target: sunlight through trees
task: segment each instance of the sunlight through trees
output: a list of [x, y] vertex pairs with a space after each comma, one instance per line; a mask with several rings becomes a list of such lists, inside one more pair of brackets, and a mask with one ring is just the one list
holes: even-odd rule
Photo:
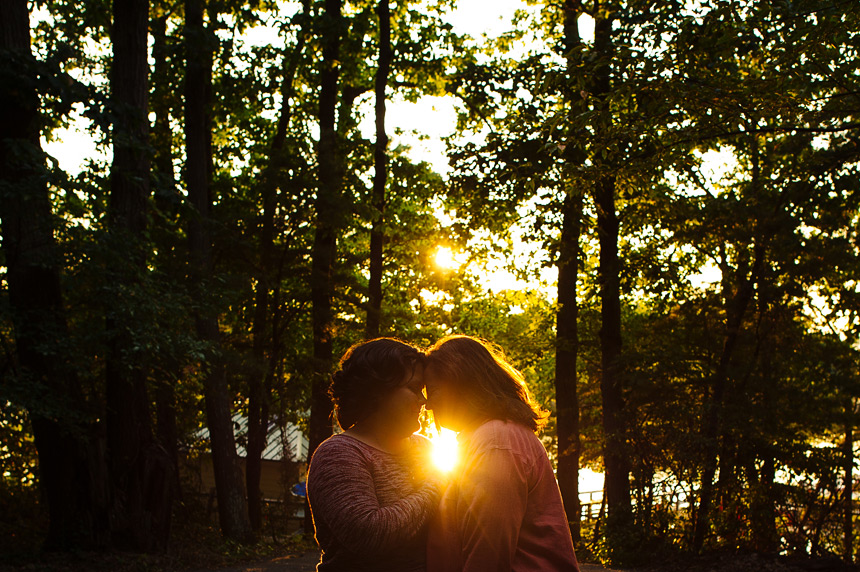
[[[298, 483], [313, 449], [333, 432], [328, 386], [339, 354], [365, 337], [392, 336], [426, 347], [450, 332], [480, 336], [502, 347], [551, 416], [541, 437], [554, 464], [578, 551], [607, 563], [636, 564], [678, 553], [725, 549], [856, 558], [856, 431], [860, 393], [860, 53], [860, 2], [720, 2], [387, 0], [44, 2], [0, 2], [0, 254], [3, 369], [0, 387], [0, 552], [46, 547], [165, 551], [180, 519], [218, 528], [230, 540], [249, 544], [262, 537], [275, 500], [298, 522], [289, 487]], [[440, 465], [453, 467], [455, 436], [445, 432], [435, 439]], [[599, 500], [579, 488], [585, 474], [606, 476]]]

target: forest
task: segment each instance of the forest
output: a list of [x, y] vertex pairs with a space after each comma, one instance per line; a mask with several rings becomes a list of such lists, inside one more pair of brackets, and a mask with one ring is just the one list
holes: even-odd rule
[[[205, 426], [214, 469], [219, 533], [236, 543], [255, 543], [265, 522], [259, 474], [270, 425], [293, 423], [308, 435], [310, 452], [333, 432], [327, 384], [343, 350], [362, 339], [388, 335], [425, 347], [450, 332], [477, 335], [503, 347], [551, 418], [542, 436], [556, 470], [577, 551], [608, 563], [639, 562], [668, 554], [742, 549], [775, 554], [834, 555], [853, 563], [857, 555], [856, 429], [860, 414], [860, 4], [854, 0], [524, 0], [499, 34], [467, 34], [451, 22], [462, 0], [3, 0], [0, 4], [0, 367], [0, 552], [34, 535], [48, 550], [166, 551], [184, 496], [179, 459]], [[394, 109], [417, 109], [422, 100], [439, 102], [454, 114], [450, 135], [405, 128], [392, 119]], [[76, 169], [62, 168], [50, 145], [74, 128], [88, 133], [99, 149]], [[586, 467], [604, 474], [603, 501], [596, 522], [581, 520], [580, 474]], [[444, 146], [445, 160], [433, 163], [415, 151], [425, 142]], [[501, 273], [512, 279], [495, 287], [488, 277]], [[235, 431], [235, 416], [246, 418], [246, 431]]]

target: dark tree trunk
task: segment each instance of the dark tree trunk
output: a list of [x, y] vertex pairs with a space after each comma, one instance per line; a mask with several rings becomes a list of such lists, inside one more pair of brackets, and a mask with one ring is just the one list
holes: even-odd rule
[[[629, 477], [630, 469], [629, 451], [627, 446], [624, 404], [623, 367], [621, 360], [622, 343], [620, 289], [620, 263], [618, 255], [618, 241], [619, 225], [615, 200], [615, 177], [609, 173], [614, 167], [598, 158], [599, 167], [603, 172], [595, 182], [595, 205], [597, 213], [597, 231], [599, 243], [599, 281], [601, 304], [600, 346], [601, 350], [601, 391], [603, 414], [605, 485], [608, 513], [608, 529], [622, 529], [630, 525], [632, 515]], [[604, 116], [610, 113], [605, 100], [610, 91], [610, 62], [614, 56], [612, 36], [612, 20], [606, 16], [595, 20], [595, 65], [593, 94], [596, 100], [596, 105]]]
[[[290, 57], [284, 57], [284, 75], [281, 88], [282, 103], [275, 133], [271, 143], [269, 161], [263, 176], [260, 190], [263, 204], [263, 218], [261, 223], [259, 268], [255, 297], [255, 309], [252, 330], [252, 358], [253, 366], [249, 380], [248, 419], [248, 441], [246, 459], [246, 484], [251, 526], [256, 532], [262, 529], [262, 501], [260, 488], [262, 453], [266, 447], [269, 421], [270, 399], [273, 378], [280, 360], [277, 326], [274, 314], [277, 310], [277, 302], [270, 293], [275, 288], [278, 277], [273, 273], [275, 261], [275, 217], [279, 179], [286, 158], [284, 148], [292, 113], [291, 105], [294, 92], [293, 84], [306, 41], [309, 19], [309, 0], [303, 3], [302, 26]], [[266, 352], [267, 345], [269, 350], [269, 358], [267, 363]]]
[[751, 509], [751, 525], [754, 550], [761, 553], [776, 554], [779, 549], [779, 537], [777, 529], [777, 512], [775, 507], [774, 488], [776, 469], [776, 463], [772, 454], [768, 451], [762, 459], [760, 472], [756, 470], [755, 462], [751, 463], [749, 475], [749, 483], [755, 485]]
[[[579, 408], [577, 388], [578, 318], [577, 286], [579, 262], [579, 247], [583, 195], [574, 189], [568, 187], [563, 205], [561, 241], [559, 245], [557, 298], [558, 302], [557, 323], [555, 381], [558, 455], [557, 476], [573, 539], [577, 544], [581, 539], [581, 513], [578, 482], [580, 463]], [[564, 6], [564, 45], [568, 76], [564, 95], [569, 114], [573, 115], [583, 98], [574, 95], [576, 64], [579, 60], [581, 44], [577, 21], [581, 7], [579, 0], [566, 0]], [[566, 143], [564, 159], [566, 164], [565, 172], [581, 164], [584, 158], [583, 149], [570, 138]]]
[[[318, 178], [319, 186], [315, 203], [316, 220], [315, 233], [312, 249], [311, 288], [314, 369], [312, 384], [308, 459], [312, 456], [317, 446], [332, 434], [332, 407], [327, 392], [333, 360], [332, 354], [333, 314], [332, 310], [333, 284], [332, 272], [336, 249], [338, 208], [342, 193], [342, 181], [339, 144], [335, 121], [338, 97], [340, 40], [343, 24], [341, 10], [343, 0], [325, 0], [321, 29], [322, 57], [320, 75], [319, 115], [320, 133], [318, 148]], [[305, 531], [312, 531], [310, 515], [307, 516]]]
[[[211, 170], [211, 132], [209, 121], [212, 75], [211, 51], [214, 40], [203, 26], [204, 0], [185, 0], [187, 68], [185, 82], [186, 171], [188, 199], [193, 209], [188, 228], [191, 281], [192, 290], [199, 299], [213, 270], [209, 225], [211, 206], [210, 174]], [[221, 530], [225, 537], [247, 543], [253, 539], [232, 427], [231, 403], [220, 345], [217, 309], [213, 310], [210, 304], [202, 304], [195, 317], [197, 336], [211, 347], [206, 363], [208, 367], [203, 384]]]
[[[738, 467], [742, 467], [741, 454], [731, 435], [727, 433], [719, 437], [720, 445], [718, 460], [719, 475], [716, 486], [715, 497], [720, 500], [723, 513], [728, 516], [723, 522], [721, 536], [725, 536], [730, 545], [735, 545], [742, 525], [730, 516], [740, 509], [740, 500], [737, 493], [739, 484]], [[758, 479], [756, 474], [751, 476], [750, 486], [755, 487]]]
[[105, 486], [100, 447], [85, 424], [86, 410], [81, 387], [62, 350], [67, 329], [60, 282], [59, 258], [53, 233], [52, 214], [44, 158], [39, 139], [40, 120], [38, 96], [35, 89], [36, 67], [31, 51], [28, 5], [25, 0], [10, 0], [0, 3], [0, 188], [0, 220], [2, 224], [2, 244], [19, 370], [16, 382], [28, 385], [27, 392], [35, 396], [28, 405], [39, 461], [39, 482], [47, 503], [50, 522], [46, 544], [47, 549], [80, 548], [104, 543], [107, 529]]
[[246, 452], [245, 479], [250, 525], [255, 532], [262, 530], [262, 496], [260, 486], [262, 470], [262, 454], [266, 447], [269, 421], [269, 401], [267, 375], [268, 369], [265, 364], [265, 348], [267, 339], [269, 306], [269, 275], [273, 246], [274, 204], [275, 197], [265, 193], [263, 199], [263, 218], [260, 236], [260, 268], [256, 287], [255, 308], [252, 329], [252, 363], [249, 380], [248, 405], [248, 428]]
[[383, 294], [382, 290], [385, 192], [387, 183], [388, 139], [385, 128], [386, 92], [392, 57], [390, 19], [390, 9], [388, 0], [381, 0], [376, 7], [379, 21], [379, 46], [378, 67], [375, 79], [375, 114], [376, 140], [374, 154], [375, 170], [373, 182], [372, 202], [373, 224], [370, 237], [369, 296], [365, 337], [369, 339], [379, 337]]
[[597, 227], [600, 247], [599, 264], [599, 279], [601, 299], [601, 321], [600, 338], [602, 374], [600, 383], [603, 414], [604, 444], [605, 488], [609, 520], [613, 527], [623, 527], [629, 524], [632, 515], [629, 477], [630, 466], [626, 435], [623, 388], [623, 369], [621, 363], [621, 349], [620, 264], [618, 256], [618, 220], [615, 208], [615, 177], [605, 175], [597, 184], [595, 199], [597, 211]]
[[852, 400], [849, 400], [846, 408], [847, 420], [845, 428], [845, 437], [843, 458], [844, 468], [844, 496], [843, 519], [843, 560], [853, 563], [854, 542], [853, 521], [853, 479], [854, 457], [853, 453], [854, 441], [853, 431], [854, 417], [854, 409]]
[[[111, 174], [111, 190], [108, 210], [109, 226], [112, 230], [122, 231], [129, 240], [140, 240], [146, 227], [147, 213], [147, 200], [150, 191], [149, 176], [150, 165], [148, 147], [148, 22], [149, 0], [127, 0], [113, 4], [113, 24], [111, 30], [111, 39], [113, 46], [113, 59], [111, 69], [111, 100], [116, 118], [113, 127], [113, 160]], [[140, 245], [135, 243], [133, 262], [142, 267], [145, 263]]]
[[[171, 108], [174, 95], [170, 87], [170, 52], [168, 48], [166, 32], [167, 15], [159, 15], [151, 20], [151, 31], [153, 38], [153, 58], [155, 62], [152, 78], [152, 93], [151, 110], [156, 114], [150, 139], [153, 150], [153, 160], [154, 170], [151, 178], [154, 188], [155, 210], [151, 235], [159, 256], [165, 263], [161, 267], [175, 267], [176, 253], [176, 234], [170, 224], [177, 210], [179, 199], [174, 178], [170, 118]], [[176, 360], [161, 358], [160, 367], [153, 370], [156, 423], [156, 440], [170, 458], [174, 496], [181, 495], [178, 467], [179, 461], [175, 387], [180, 367]]]
[[579, 426], [579, 407], [577, 389], [577, 371], [578, 333], [577, 329], [578, 309], [576, 296], [578, 267], [580, 224], [582, 205], [582, 197], [570, 190], [565, 202], [561, 242], [559, 246], [558, 277], [558, 300], [555, 379], [558, 448], [557, 477], [568, 518], [571, 523], [571, 532], [575, 543], [581, 540], [579, 489], [578, 485], [580, 449]]
[[[756, 241], [753, 250], [753, 261], [750, 267], [748, 259], [739, 263], [737, 271], [737, 284], [733, 294], [725, 291], [726, 307], [726, 325], [722, 350], [719, 361], [711, 379], [710, 396], [706, 400], [703, 415], [703, 437], [706, 448], [706, 457], [702, 475], [699, 503], [694, 524], [693, 547], [696, 552], [701, 551], [710, 528], [711, 508], [714, 492], [714, 479], [719, 461], [722, 410], [729, 381], [729, 366], [739, 339], [741, 328], [750, 302], [754, 294], [765, 252], [760, 241]], [[752, 180], [753, 194], [760, 183], [759, 178], [757, 143], [754, 137], [753, 150], [753, 167]], [[725, 275], [728, 269], [724, 268], [723, 290], [731, 282]]]
[[167, 15], [154, 16], [151, 22], [151, 32], [153, 39], [153, 54], [154, 64], [152, 78], [152, 99], [150, 108], [155, 115], [151, 136], [154, 170], [152, 177], [156, 206], [162, 216], [174, 215], [179, 199], [173, 169], [172, 140], [173, 134], [170, 122], [171, 110], [181, 98], [181, 94], [175, 94], [171, 87], [172, 65], [171, 67], [172, 52], [167, 35]]
[[332, 301], [333, 291], [332, 268], [336, 251], [336, 218], [342, 191], [339, 143], [335, 126], [335, 117], [338, 95], [340, 33], [342, 25], [341, 0], [326, 0], [323, 22], [321, 85], [319, 103], [320, 141], [318, 145], [319, 187], [315, 204], [316, 218], [315, 235], [312, 250], [311, 294], [312, 302], [314, 372], [309, 442], [309, 456], [324, 439], [331, 435], [331, 404], [326, 392], [328, 386], [332, 364], [332, 330], [333, 324]]
[[714, 489], [714, 478], [719, 461], [719, 439], [721, 411], [728, 381], [728, 366], [737, 343], [742, 321], [754, 289], [754, 281], [745, 277], [732, 300], [728, 310], [725, 339], [719, 362], [712, 379], [710, 399], [706, 405], [703, 433], [709, 450], [702, 476], [699, 505], [696, 515], [693, 544], [695, 551], [700, 551], [709, 530], [710, 512]]
[[113, 157], [108, 215], [112, 249], [110, 261], [116, 294], [109, 303], [107, 323], [109, 338], [106, 362], [106, 409], [107, 449], [111, 482], [111, 506], [110, 519], [112, 543], [119, 548], [148, 551], [166, 548], [171, 499], [169, 461], [163, 449], [158, 448], [153, 439], [143, 355], [134, 350], [134, 327], [147, 327], [135, 321], [134, 302], [122, 294], [134, 290], [146, 268], [144, 241], [149, 191], [148, 120], [148, 0], [113, 3], [111, 95], [115, 118], [113, 129]]

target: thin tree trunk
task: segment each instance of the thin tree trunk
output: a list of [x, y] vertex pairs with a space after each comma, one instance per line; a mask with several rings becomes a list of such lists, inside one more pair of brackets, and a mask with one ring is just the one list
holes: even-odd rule
[[[161, 14], [151, 20], [151, 31], [153, 38], [153, 58], [155, 62], [152, 77], [152, 93], [151, 110], [156, 114], [150, 139], [153, 150], [153, 167], [152, 179], [155, 208], [152, 227], [150, 232], [157, 251], [157, 256], [163, 260], [163, 264], [154, 263], [163, 268], [176, 266], [176, 234], [170, 223], [177, 210], [179, 200], [173, 171], [172, 134], [170, 123], [171, 103], [175, 95], [170, 88], [170, 54], [166, 32], [167, 15]], [[168, 456], [171, 466], [172, 493], [174, 497], [181, 497], [178, 442], [179, 437], [177, 425], [175, 385], [180, 376], [180, 367], [176, 359], [162, 357], [160, 367], [154, 369], [154, 396], [156, 419], [156, 440]]]
[[565, 204], [558, 265], [558, 299], [555, 378], [558, 450], [557, 477], [574, 541], [578, 543], [581, 539], [579, 490], [578, 481], [580, 449], [579, 426], [579, 407], [577, 391], [577, 373], [578, 333], [577, 329], [578, 309], [576, 296], [577, 292], [580, 222], [582, 206], [582, 196], [569, 191]]
[[[714, 479], [719, 460], [721, 420], [724, 401], [729, 379], [729, 365], [738, 342], [742, 324], [757, 283], [764, 256], [764, 249], [760, 241], [756, 241], [753, 250], [753, 261], [751, 267], [746, 266], [750, 263], [740, 264], [737, 271], [738, 283], [733, 296], [726, 292], [726, 326], [723, 347], [718, 364], [712, 378], [710, 399], [706, 400], [704, 415], [703, 437], [707, 448], [705, 465], [703, 469], [699, 503], [694, 526], [693, 547], [696, 552], [701, 551], [710, 528], [710, 513], [714, 490]], [[758, 151], [757, 140], [753, 137], [753, 162], [752, 184], [754, 194], [759, 182]], [[729, 283], [728, 278], [724, 277], [723, 286]]]
[[48, 549], [82, 548], [104, 543], [106, 528], [105, 485], [99, 448], [85, 422], [86, 411], [83, 393], [77, 378], [62, 355], [63, 341], [68, 335], [60, 281], [59, 257], [53, 233], [52, 210], [39, 135], [40, 123], [38, 95], [35, 90], [36, 67], [31, 51], [28, 5], [25, 0], [0, 1], [0, 187], [0, 229], [19, 370], [16, 382], [26, 384], [36, 403], [27, 403], [39, 460], [39, 481], [48, 507], [49, 527], [45, 545]]
[[[333, 361], [332, 353], [333, 319], [332, 303], [333, 293], [333, 265], [336, 253], [336, 219], [342, 192], [342, 181], [339, 144], [335, 121], [338, 95], [340, 38], [343, 25], [341, 12], [342, 0], [325, 0], [321, 28], [322, 57], [320, 75], [319, 115], [320, 135], [318, 146], [318, 189], [315, 204], [315, 233], [312, 247], [311, 290], [313, 348], [313, 369], [308, 458], [310, 459], [317, 446], [332, 434], [332, 406], [327, 393]], [[310, 514], [306, 512], [305, 531], [313, 530]]]
[[340, 34], [342, 25], [341, 0], [326, 0], [322, 37], [323, 52], [319, 106], [320, 140], [318, 145], [319, 187], [315, 203], [316, 219], [315, 235], [312, 250], [311, 295], [312, 305], [314, 372], [309, 442], [309, 456], [318, 445], [331, 434], [331, 405], [327, 392], [332, 363], [332, 332], [333, 324], [332, 301], [333, 291], [332, 270], [336, 249], [336, 218], [342, 191], [339, 143], [335, 126], [335, 113], [338, 96]]
[[167, 34], [167, 14], [159, 14], [151, 19], [151, 32], [153, 39], [153, 55], [154, 64], [152, 76], [152, 99], [150, 107], [155, 116], [151, 136], [151, 144], [153, 148], [153, 162], [154, 170], [152, 177], [156, 208], [165, 216], [173, 214], [178, 198], [173, 168], [172, 141], [173, 134], [170, 122], [171, 109], [175, 102], [179, 101], [180, 95], [173, 92], [170, 85], [171, 73], [171, 59], [172, 55]]
[[728, 312], [725, 340], [718, 365], [713, 377], [711, 397], [706, 405], [704, 435], [709, 450], [702, 476], [699, 505], [694, 530], [693, 546], [696, 551], [700, 551], [708, 534], [711, 504], [714, 490], [714, 478], [719, 460], [719, 442], [718, 437], [720, 428], [722, 408], [728, 382], [728, 366], [738, 340], [741, 324], [754, 289], [755, 278], [744, 278], [731, 302]]
[[853, 479], [854, 457], [853, 453], [854, 443], [853, 431], [854, 411], [852, 400], [849, 400], [846, 409], [847, 417], [843, 458], [844, 468], [844, 498], [843, 521], [843, 560], [853, 563], [854, 544], [853, 517], [854, 506], [853, 499]]
[[250, 369], [248, 403], [248, 427], [245, 466], [245, 482], [250, 523], [253, 530], [258, 533], [262, 528], [262, 496], [260, 486], [262, 470], [262, 454], [266, 447], [268, 428], [268, 396], [266, 390], [265, 344], [267, 340], [269, 304], [269, 281], [267, 277], [272, 256], [274, 215], [274, 197], [264, 195], [263, 221], [260, 235], [261, 247], [259, 276], [257, 280], [254, 315], [252, 329], [252, 364]]
[[[192, 289], [200, 293], [212, 273], [211, 239], [209, 229], [211, 205], [210, 175], [211, 171], [211, 132], [208, 115], [211, 93], [211, 39], [203, 27], [204, 0], [185, 0], [187, 67], [185, 85], [186, 181], [189, 201], [194, 211], [190, 217], [188, 229]], [[225, 537], [247, 543], [253, 539], [232, 427], [231, 403], [223, 360], [220, 354], [220, 337], [217, 312], [206, 305], [197, 310], [195, 318], [198, 337], [211, 346], [207, 361], [208, 368], [203, 383], [221, 530]]]
[[[258, 275], [255, 297], [255, 309], [252, 330], [252, 366], [249, 379], [248, 414], [248, 442], [246, 450], [246, 472], [245, 476], [251, 526], [256, 532], [262, 529], [262, 502], [260, 484], [262, 469], [262, 453], [266, 448], [269, 419], [271, 380], [276, 369], [272, 364], [278, 360], [274, 316], [277, 306], [269, 292], [276, 287], [273, 281], [275, 218], [279, 177], [285, 161], [284, 147], [292, 114], [291, 104], [294, 93], [293, 84], [306, 41], [309, 20], [309, 1], [305, 0], [302, 14], [303, 22], [290, 58], [284, 57], [284, 75], [281, 89], [282, 103], [278, 121], [270, 149], [269, 161], [263, 176], [260, 190], [263, 202], [263, 216], [260, 235], [260, 251]], [[269, 362], [265, 361], [267, 342], [269, 346]]]
[[[583, 200], [582, 193], [568, 187], [563, 205], [561, 238], [558, 255], [557, 316], [555, 382], [558, 455], [557, 477], [574, 542], [581, 542], [581, 514], [578, 479], [579, 475], [581, 446], [579, 432], [580, 419], [577, 386], [578, 326], [578, 312], [577, 289], [579, 261], [579, 246]], [[568, 77], [564, 93], [566, 106], [569, 114], [573, 115], [576, 108], [581, 107], [582, 98], [577, 98], [572, 87], [576, 79], [576, 65], [580, 58], [581, 41], [577, 22], [581, 6], [579, 0], [564, 0], [564, 46]], [[581, 164], [584, 158], [584, 150], [571, 139], [565, 142], [565, 172]], [[565, 176], [565, 185], [570, 185]]]
[[375, 79], [375, 115], [376, 139], [374, 155], [375, 167], [372, 198], [373, 223], [370, 237], [369, 294], [365, 338], [370, 339], [379, 336], [383, 294], [382, 290], [385, 192], [387, 183], [388, 139], [385, 128], [386, 92], [392, 57], [390, 21], [390, 9], [388, 0], [380, 0], [377, 6], [377, 13], [379, 21], [379, 48], [378, 67]]
[[751, 512], [751, 525], [754, 548], [758, 553], [775, 554], [779, 551], [779, 537], [776, 524], [777, 520], [777, 513], [775, 508], [774, 487], [776, 468], [776, 462], [770, 451], [766, 451], [763, 457], [760, 471], [756, 470], [755, 462], [750, 463], [749, 471], [749, 481], [755, 488], [752, 495]]
[[623, 389], [623, 368], [621, 364], [621, 349], [620, 264], [618, 256], [618, 223], [615, 204], [615, 176], [604, 176], [597, 184], [595, 199], [600, 250], [599, 260], [599, 279], [601, 298], [601, 318], [600, 341], [602, 374], [600, 383], [603, 413], [605, 488], [609, 518], [612, 527], [623, 528], [631, 522], [631, 502], [629, 476], [630, 470], [629, 453], [627, 449]]
[[[739, 452], [733, 438], [728, 432], [724, 432], [723, 436], [719, 437], [718, 474], [714, 497], [718, 500], [724, 514], [729, 515], [738, 510], [740, 500], [737, 494], [739, 483], [737, 468], [739, 464]], [[724, 521], [720, 536], [725, 536], [730, 545], [735, 545], [739, 532], [740, 523], [730, 517]], [[750, 482], [755, 486], [756, 479]]]
[[[620, 288], [620, 263], [618, 255], [618, 242], [619, 224], [616, 208], [614, 167], [598, 156], [595, 162], [601, 172], [595, 182], [594, 190], [599, 246], [599, 281], [601, 306], [600, 346], [601, 350], [601, 389], [604, 442], [605, 492], [608, 512], [607, 532], [624, 529], [631, 523], [630, 466], [626, 437], [623, 378]], [[595, 19], [595, 36], [594, 47], [596, 64], [593, 71], [593, 93], [596, 108], [608, 119], [609, 110], [605, 100], [610, 91], [611, 61], [615, 55], [612, 37], [612, 21], [606, 14]]]

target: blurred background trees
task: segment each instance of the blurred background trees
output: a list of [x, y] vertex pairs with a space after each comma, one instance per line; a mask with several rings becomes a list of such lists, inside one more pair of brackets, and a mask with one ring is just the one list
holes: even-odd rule
[[[537, 399], [554, 414], [543, 437], [555, 463], [578, 550], [609, 562], [628, 562], [666, 551], [747, 548], [768, 552], [833, 553], [854, 561], [854, 432], [860, 395], [858, 263], [860, 128], [860, 8], [853, 2], [690, 3], [604, 0], [524, 3], [499, 34], [470, 38], [453, 25], [460, 2], [264, 1], [35, 2], [11, 0], [0, 7], [0, 193], [3, 373], [0, 385], [0, 524], [4, 537], [40, 536], [50, 548], [109, 547], [158, 552], [168, 546], [171, 517], [184, 497], [179, 459], [206, 426], [215, 467], [220, 528], [226, 537], [248, 543], [263, 529], [260, 465], [272, 424], [294, 423], [310, 436], [310, 451], [332, 432], [325, 384], [342, 350], [369, 335], [395, 336], [425, 346], [446, 333], [473, 333], [498, 343], [524, 372]], [[458, 114], [446, 141], [448, 166], [425, 161], [417, 151], [422, 133], [404, 133], [391, 110], [430, 100]], [[72, 170], [44, 152], [66, 128], [87, 130], [100, 151]], [[581, 466], [605, 474], [605, 499], [598, 522], [580, 520]], [[244, 476], [237, 462], [237, 442], [245, 454]]]

